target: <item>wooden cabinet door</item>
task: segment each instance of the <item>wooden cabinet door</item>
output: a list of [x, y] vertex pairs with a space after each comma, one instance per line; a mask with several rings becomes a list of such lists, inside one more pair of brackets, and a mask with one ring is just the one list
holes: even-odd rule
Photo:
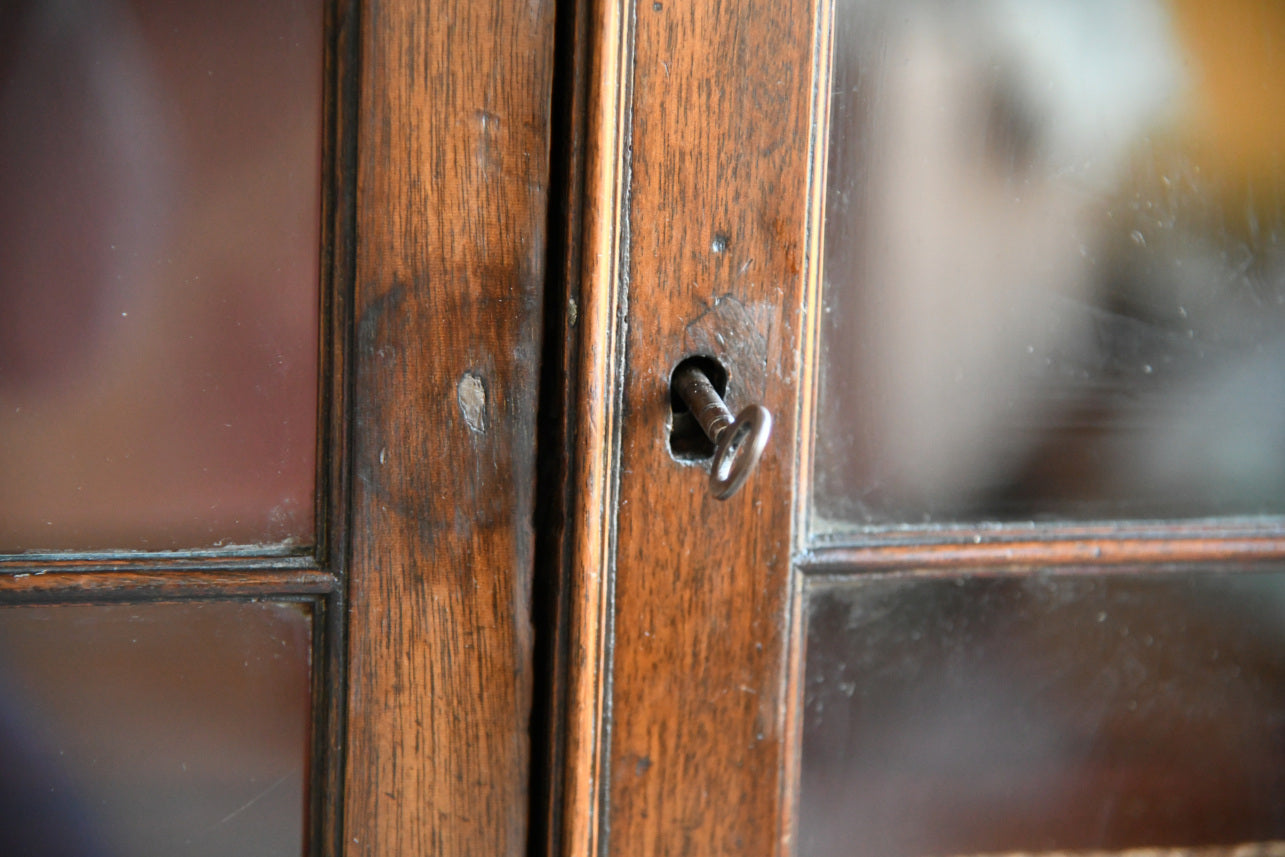
[[[1280, 17], [1250, 4], [1151, 3], [1114, 11], [996, 4], [667, 1], [591, 4], [586, 14], [583, 250], [566, 333], [578, 356], [568, 555], [564, 760], [552, 840], [563, 854], [942, 854], [1226, 847], [1282, 839], [1281, 654], [1275, 620], [1283, 552], [1276, 352], [1280, 181], [1271, 164], [1277, 138], [1250, 117], [1272, 113], [1278, 56], [1235, 35], [1278, 31]], [[722, 363], [731, 411], [759, 401], [775, 414], [775, 432], [755, 476], [725, 503], [709, 495], [704, 465], [674, 453], [670, 372], [693, 354]]]
[[[227, 548], [228, 508], [273, 475], [256, 451], [273, 445], [282, 419], [227, 440], [275, 391], [295, 351], [259, 367], [274, 383], [248, 384], [209, 435], [217, 455], [249, 472], [196, 474], [182, 500], [199, 512], [176, 534], [163, 522], [181, 519], [164, 497], [152, 503], [158, 524], [127, 543], [53, 529], [63, 507], [32, 537], [7, 519], [0, 568], [0, 605], [67, 605], [73, 623], [106, 616], [119, 625], [161, 613], [204, 633], [174, 636], [193, 645], [152, 646], [163, 668], [143, 676], [124, 668], [87, 684], [120, 696], [133, 685], [198, 684], [217, 702], [187, 704], [198, 728], [228, 706], [255, 723], [223, 744], [199, 734], [216, 779], [277, 723], [242, 686], [295, 703], [288, 775], [265, 785], [255, 764], [238, 802], [197, 806], [181, 839], [209, 851], [229, 827], [245, 827], [237, 853], [284, 846], [256, 838], [245, 823], [286, 793], [295, 800], [278, 824], [304, 854], [516, 854], [525, 853], [532, 668], [531, 590], [537, 381], [541, 340], [549, 161], [554, 2], [511, 3], [318, 0], [249, 14], [217, 4], [116, 4], [100, 14], [50, 14], [38, 4], [18, 4], [0, 65], [19, 70], [1, 84], [6, 109], [32, 120], [10, 124], [3, 143], [39, 166], [30, 173], [90, 186], [83, 199], [62, 190], [20, 197], [51, 200], [36, 213], [58, 226], [115, 236], [158, 218], [193, 239], [166, 258], [103, 263], [93, 245], [22, 238], [16, 209], [5, 207], [4, 247], [32, 246], [57, 262], [45, 276], [103, 266], [106, 296], [95, 287], [65, 314], [90, 317], [140, 286], [117, 272], [170, 275], [164, 295], [188, 294], [193, 253], [216, 255], [231, 272], [233, 297], [257, 294], [278, 306], [279, 275], [303, 280], [301, 318], [321, 320], [303, 341], [319, 344], [319, 371], [304, 379], [295, 435], [317, 399], [315, 505], [303, 490], [296, 529], [241, 527]], [[198, 656], [234, 639], [219, 618], [258, 620], [271, 647], [292, 641], [290, 687], [240, 678], [240, 657]], [[153, 742], [167, 741], [170, 780], [191, 779], [167, 710], [152, 706], [158, 725], [107, 736], [111, 759], [146, 757]], [[195, 306], [189, 339], [200, 343], [253, 328], [273, 346], [275, 317], [236, 314], [217, 296]], [[186, 221], [166, 207], [177, 140], [224, 170], [200, 185]], [[231, 78], [241, 90], [281, 88], [255, 73], [303, 78], [303, 93], [320, 99], [323, 52], [325, 98], [310, 114], [288, 98], [250, 106], [217, 88]], [[217, 366], [137, 405], [171, 415], [220, 391]], [[23, 313], [59, 303], [13, 279], [15, 266], [0, 274], [8, 330], [24, 334]], [[321, 233], [284, 274], [269, 249], [279, 230], [256, 228], [263, 220], [296, 234]], [[262, 215], [280, 189], [300, 186], [321, 212]], [[148, 421], [127, 407], [114, 423], [89, 409], [70, 415], [93, 435]], [[50, 471], [76, 491], [77, 450], [64, 450]], [[19, 825], [8, 796], [39, 792], [33, 783], [5, 781], [3, 816]], [[39, 343], [36, 357], [93, 350], [62, 329], [67, 347]], [[197, 96], [175, 110], [162, 65]], [[148, 797], [154, 816], [182, 803], [162, 787]], [[23, 853], [23, 829], [0, 831], [0, 851]], [[116, 379], [90, 374], [72, 383], [110, 394]], [[296, 156], [297, 160], [258, 159], [258, 138]], [[192, 602], [185, 610], [131, 609], [141, 602]], [[314, 66], [292, 67], [299, 43], [308, 40]], [[149, 489], [117, 481], [116, 493], [128, 499]], [[305, 24], [268, 29], [288, 11]], [[217, 247], [219, 230], [232, 231], [241, 243]], [[232, 347], [224, 364], [256, 360]], [[25, 133], [50, 136], [52, 143], [28, 146]], [[155, 456], [183, 465], [163, 442]], [[112, 311], [108, 323], [149, 313]], [[231, 485], [224, 496], [201, 493], [210, 485]], [[5, 360], [6, 395], [16, 367]], [[299, 481], [315, 483], [306, 463]]]
[[[808, 362], [799, 358], [810, 327], [804, 308], [814, 252], [811, 152], [819, 142], [813, 94], [827, 58], [820, 9], [809, 3], [592, 3], [588, 74], [583, 263], [576, 299], [579, 361], [570, 553], [566, 758], [559, 854], [776, 854], [787, 842], [790, 678], [793, 524], [801, 420], [799, 391], [808, 388]], [[757, 472], [739, 494], [724, 503], [711, 498], [702, 468], [675, 461], [669, 449], [670, 372], [691, 354], [709, 354], [729, 363], [728, 400], [733, 410], [762, 401], [775, 415], [774, 434]]]

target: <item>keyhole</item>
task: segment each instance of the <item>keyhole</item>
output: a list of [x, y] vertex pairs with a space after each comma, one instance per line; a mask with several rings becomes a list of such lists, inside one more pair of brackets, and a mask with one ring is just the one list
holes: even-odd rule
[[714, 445], [705, 434], [687, 406], [674, 390], [673, 377], [679, 370], [688, 366], [693, 366], [705, 374], [720, 396], [726, 396], [728, 373], [718, 361], [711, 357], [703, 355], [695, 355], [686, 358], [676, 365], [671, 373], [670, 394], [671, 413], [669, 443], [671, 455], [679, 462], [706, 462], [713, 456], [715, 449]]

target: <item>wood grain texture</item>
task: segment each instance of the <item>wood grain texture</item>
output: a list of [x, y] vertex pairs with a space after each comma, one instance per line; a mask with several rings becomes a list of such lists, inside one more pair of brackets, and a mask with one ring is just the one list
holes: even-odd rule
[[191, 565], [173, 568], [137, 563], [108, 570], [89, 562], [60, 568], [38, 565], [0, 575], [0, 603], [97, 603], [242, 599], [309, 600], [332, 593], [338, 586], [338, 579], [330, 573], [314, 568], [202, 568]]
[[[350, 405], [355, 255], [356, 154], [359, 123], [359, 73], [360, 17], [358, 0], [331, 0], [326, 5], [325, 108], [322, 140], [323, 188], [319, 378], [319, 389], [316, 516], [317, 542], [314, 548], [317, 564], [339, 575], [345, 574], [349, 529], [351, 409]], [[346, 586], [338, 585], [317, 605], [314, 624], [314, 674], [311, 784], [309, 790], [309, 846], [312, 854], [337, 855], [343, 852], [342, 831], [346, 688]]]
[[[1052, 565], [1088, 575], [1212, 562], [1227, 571], [1282, 558], [1278, 522], [1159, 524], [1143, 532], [1120, 525], [865, 533], [848, 541], [808, 540], [805, 497], [812, 473], [811, 415], [815, 404], [819, 271], [807, 263], [820, 257], [828, 91], [829, 4], [704, 0], [690, 2], [605, 0], [594, 5], [587, 146], [577, 431], [564, 826], [564, 853], [630, 855], [791, 854], [799, 737], [805, 575], [1001, 573]], [[668, 380], [675, 363], [692, 353], [710, 354], [729, 366], [731, 409], [762, 400], [777, 417], [776, 432], [759, 473], [726, 505], [708, 498], [704, 471], [674, 462], [667, 450]]]
[[[601, 491], [598, 517], [617, 528], [600, 557], [599, 574], [614, 572], [611, 637], [609, 776], [597, 780], [606, 793], [608, 852], [614, 854], [779, 854], [787, 828], [780, 812], [785, 767], [785, 638], [788, 615], [797, 361], [804, 280], [811, 98], [816, 30], [811, 3], [647, 2], [626, 8], [633, 21], [632, 62], [601, 69], [618, 75], [613, 92], [628, 92], [625, 146], [613, 151], [606, 128], [589, 159], [589, 174], [601, 176], [586, 227], [612, 221], [613, 187], [603, 159], [618, 158], [627, 195], [614, 199], [625, 218], [617, 225], [618, 247], [600, 239], [595, 250], [621, 260], [620, 276], [585, 277], [585, 303], [603, 302], [603, 321], [581, 343], [589, 378], [616, 328], [626, 331], [624, 368], [599, 391], [605, 401], [621, 396], [617, 489]], [[740, 494], [723, 504], [709, 496], [705, 470], [675, 461], [668, 451], [669, 380], [672, 367], [695, 350], [726, 361], [731, 372], [727, 399], [733, 412], [756, 400], [768, 405], [778, 422], [759, 469]], [[592, 453], [604, 426], [582, 424], [583, 449]], [[594, 570], [586, 560], [578, 568], [585, 593], [610, 588], [589, 579]], [[624, 283], [623, 324], [610, 317], [611, 297]], [[586, 635], [594, 621], [580, 621]]]
[[136, 573], [159, 572], [248, 572], [278, 570], [306, 571], [320, 568], [310, 549], [287, 550], [246, 548], [213, 551], [149, 552], [116, 551], [85, 553], [19, 554], [0, 557], [0, 574], [39, 575], [61, 572], [123, 572]]
[[565, 770], [562, 781], [561, 820], [553, 820], [561, 847], [558, 853], [588, 856], [603, 853], [611, 658], [612, 591], [621, 413], [620, 375], [624, 349], [623, 238], [629, 95], [628, 77], [632, 44], [632, 13], [627, 2], [589, 2], [588, 17], [586, 120], [583, 155], [582, 252], [578, 284], [576, 367], [576, 394], [574, 459], [570, 464], [569, 552], [566, 686], [563, 731]]
[[[1285, 560], [1285, 538], [1274, 532], [1261, 535], [1217, 535], [1214, 526], [1203, 536], [1137, 538], [1059, 538], [944, 543], [940, 544], [853, 545], [818, 548], [799, 556], [799, 564], [807, 574], [844, 574], [906, 569], [956, 571], [975, 569], [1025, 569], [1090, 564], [1102, 569], [1114, 566], [1163, 565], [1212, 563], [1242, 564]], [[1276, 530], [1274, 521], [1264, 520], [1264, 529]]]
[[363, 6], [356, 234], [353, 462], [349, 578], [347, 749], [344, 830], [345, 853], [353, 855], [517, 855], [525, 851], [531, 663], [530, 590], [536, 411], [548, 167], [548, 115], [554, 3], [463, 0], [426, 4], [400, 0], [372, 0]]
[[326, 7], [325, 86], [322, 144], [323, 186], [318, 397], [317, 466], [315, 506], [317, 541], [313, 551], [322, 567], [342, 569], [347, 555], [347, 532], [350, 470], [349, 459], [351, 363], [354, 266], [357, 132], [360, 120], [358, 95], [360, 19], [357, 0], [331, 0]]
[[588, 69], [591, 3], [586, 0], [563, 0], [558, 5], [553, 82], [549, 238], [538, 449], [535, 574], [533, 584], [533, 622], [536, 628], [534, 686], [531, 732], [534, 736], [529, 855], [553, 857], [563, 854], [564, 784], [570, 646], [571, 576], [574, 528], [570, 526], [573, 497], [572, 463], [575, 459], [575, 420], [581, 400], [577, 376], [579, 366], [578, 337], [584, 182], [584, 142], [587, 125]]

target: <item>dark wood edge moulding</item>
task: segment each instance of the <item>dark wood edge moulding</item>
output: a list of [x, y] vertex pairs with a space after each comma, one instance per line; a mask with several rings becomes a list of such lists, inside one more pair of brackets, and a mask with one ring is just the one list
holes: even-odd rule
[[0, 575], [0, 605], [41, 604], [167, 602], [214, 600], [307, 601], [328, 597], [338, 589], [336, 576], [316, 568], [283, 569], [278, 567], [262, 569], [245, 568], [217, 569], [132, 567], [109, 570], [69, 568], [55, 570], [33, 565], [29, 570], [16, 570]]
[[[808, 153], [807, 207], [805, 217], [804, 283], [798, 324], [798, 393], [794, 404], [798, 443], [794, 464], [790, 545], [795, 558], [807, 544], [810, 530], [810, 491], [815, 459], [817, 406], [820, 387], [819, 363], [824, 273], [825, 210], [834, 47], [834, 0], [813, 0], [815, 35], [810, 95], [810, 134]], [[791, 558], [784, 639], [785, 686], [781, 696], [784, 709], [781, 763], [783, 772], [779, 802], [780, 853], [786, 856], [795, 852], [802, 757], [804, 663], [806, 636], [806, 581], [798, 572], [798, 560]]]
[[[1260, 562], [1270, 563], [1285, 560], [1285, 538], [1278, 531], [1254, 535], [1223, 531], [1213, 522], [1202, 534], [1175, 527], [1173, 536], [1161, 529], [1147, 537], [1102, 537], [1041, 540], [1032, 538], [934, 544], [848, 544], [809, 549], [796, 555], [795, 564], [804, 575], [850, 575], [897, 570], [1004, 569], [1018, 570], [1080, 565], [1107, 568], [1126, 565], [1227, 563], [1240, 566]], [[1272, 530], [1279, 530], [1274, 521], [1268, 523]]]
[[[1040, 540], [1047, 542], [1102, 541], [1177, 541], [1202, 538], [1251, 539], [1285, 537], [1285, 515], [1263, 515], [1255, 517], [1192, 518], [1188, 519], [1058, 521], [950, 523], [923, 526], [891, 525], [842, 527], [831, 531], [811, 531], [801, 525], [797, 549], [800, 554], [850, 548], [902, 548], [910, 546], [955, 546], [997, 545]], [[801, 524], [806, 525], [810, 509], [800, 511]]]
[[533, 706], [530, 727], [532, 747], [528, 853], [534, 857], [558, 857], [563, 854], [563, 792], [567, 737], [564, 727], [571, 695], [569, 685], [571, 591], [569, 587], [574, 551], [571, 515], [574, 493], [572, 466], [576, 458], [576, 415], [580, 400], [578, 323], [582, 296], [580, 286], [585, 174], [584, 165], [591, 35], [591, 0], [560, 0], [555, 17], [545, 303], [543, 325], [544, 330], [537, 432], [537, 496], [543, 499], [536, 507], [532, 621], [536, 631], [533, 654]]
[[358, 125], [360, 116], [360, 88], [361, 0], [326, 0], [325, 19], [322, 159], [323, 183], [319, 353], [315, 562], [332, 576], [336, 586], [319, 601], [314, 621], [312, 768], [309, 793], [308, 854], [335, 857], [342, 853], [342, 818], [345, 747], [344, 715], [347, 695], [347, 643], [346, 624], [348, 536], [351, 522], [350, 496], [352, 429], [354, 316]]
[[575, 205], [578, 258], [569, 259], [568, 272], [575, 271], [574, 287], [567, 290], [576, 301], [576, 321], [571, 332], [574, 394], [570, 429], [574, 439], [569, 463], [565, 608], [558, 634], [565, 638], [566, 663], [558, 668], [558, 748], [546, 844], [549, 855], [572, 854], [593, 857], [607, 853], [608, 836], [610, 715], [618, 474], [620, 454], [627, 295], [627, 206], [632, 97], [634, 3], [629, 0], [580, 0], [587, 7], [582, 58], [584, 126], [576, 163], [582, 188]]

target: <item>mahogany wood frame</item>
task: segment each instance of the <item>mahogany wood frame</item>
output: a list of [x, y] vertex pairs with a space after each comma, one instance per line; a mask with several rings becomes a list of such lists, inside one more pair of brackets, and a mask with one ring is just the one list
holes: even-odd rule
[[352, 375], [351, 524], [348, 546], [348, 671], [342, 842], [345, 855], [438, 854], [516, 855], [525, 852], [532, 667], [531, 593], [537, 389], [542, 324], [554, 7], [552, 2], [366, 0], [362, 13], [356, 170]]
[[[788, 854], [788, 651], [793, 500], [798, 473], [798, 386], [809, 289], [814, 143], [817, 80], [825, 80], [827, 3], [769, 4], [746, 1], [682, 3], [602, 0], [588, 12], [582, 232], [576, 361], [577, 404], [569, 522], [564, 764], [551, 839], [558, 854]], [[722, 504], [708, 496], [702, 471], [669, 456], [667, 432], [670, 370], [693, 352], [735, 363], [728, 396], [732, 410], [759, 399], [777, 416], [775, 435], [757, 473], [741, 494]], [[761, 361], [717, 349], [695, 326], [709, 323], [716, 333], [756, 340]]]
[[[813, 465], [825, 176], [833, 12], [830, 0], [775, 5], [747, 0], [601, 0], [591, 3], [579, 38], [588, 43], [577, 59], [587, 119], [578, 148], [584, 179], [578, 236], [581, 265], [564, 279], [579, 308], [579, 326], [563, 326], [576, 406], [568, 471], [570, 510], [561, 544], [568, 596], [559, 613], [563, 638], [556, 692], [563, 717], [546, 848], [549, 854], [793, 854], [807, 588], [810, 581], [863, 574], [1027, 573], [1039, 567], [1107, 574], [1150, 569], [1246, 569], [1285, 559], [1285, 532], [1280, 521], [930, 528], [813, 536], [807, 501]], [[762, 467], [741, 495], [721, 506], [706, 495], [703, 474], [673, 460], [665, 447], [668, 373], [679, 360], [710, 345], [689, 335], [688, 326], [728, 298], [748, 308], [766, 342], [766, 371], [752, 391], [777, 416], [777, 428]], [[748, 400], [732, 379], [733, 411]]]

